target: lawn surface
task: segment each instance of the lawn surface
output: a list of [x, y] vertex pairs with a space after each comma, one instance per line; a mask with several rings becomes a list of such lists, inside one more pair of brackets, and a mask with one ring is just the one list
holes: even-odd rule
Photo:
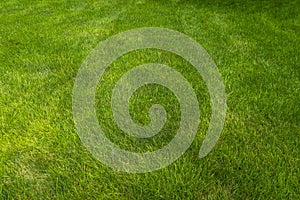
[[[28, 0], [9, 0], [0, 2], [0, 199], [266, 199], [300, 199], [300, 57], [300, 1], [294, 0], [251, 1], [233, 0], [224, 1], [144, 0], [139, 1], [53, 0], [38, 1]], [[211, 153], [203, 159], [197, 158], [210, 118], [210, 101], [206, 86], [202, 79], [186, 61], [170, 53], [151, 49], [132, 52], [125, 55], [113, 63], [105, 74], [97, 90], [96, 109], [99, 122], [111, 140], [122, 148], [134, 151], [150, 151], [161, 148], [173, 138], [179, 125], [179, 105], [174, 95], [164, 87], [153, 85], [141, 88], [135, 93], [130, 104], [130, 111], [136, 123], [145, 124], [149, 123], [148, 110], [154, 102], [162, 104], [168, 112], [168, 121], [158, 137], [146, 140], [138, 140], [123, 133], [114, 122], [110, 106], [110, 95], [116, 81], [128, 70], [139, 64], [151, 62], [159, 62], [173, 67], [185, 76], [194, 88], [200, 103], [201, 119], [197, 136], [189, 150], [173, 164], [165, 168], [151, 173], [133, 174], [115, 171], [96, 160], [85, 148], [77, 135], [72, 116], [72, 91], [75, 78], [81, 64], [92, 49], [100, 42], [115, 34], [138, 27], [163, 27], [179, 31], [189, 36], [201, 44], [207, 51], [216, 64], [223, 78], [226, 90], [228, 107], [225, 125], [221, 137]]]

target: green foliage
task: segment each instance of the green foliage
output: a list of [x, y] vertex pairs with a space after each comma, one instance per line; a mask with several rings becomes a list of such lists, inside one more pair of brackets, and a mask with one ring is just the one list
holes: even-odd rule
[[[56, 1], [9, 0], [0, 2], [0, 198], [7, 199], [208, 199], [299, 199], [300, 189], [300, 150], [299, 146], [300, 128], [300, 61], [300, 4], [298, 0], [284, 1], [219, 1], [186, 1], [182, 0], [166, 1], [143, 0], [139, 1], [102, 1], [88, 0], [74, 1], [64, 0]], [[168, 123], [158, 137], [142, 141], [128, 137], [112, 120], [110, 104], [111, 91], [118, 78], [135, 65], [150, 62], [160, 62], [173, 67], [184, 75], [194, 87], [201, 105], [201, 122], [196, 140], [187, 152], [173, 164], [159, 171], [143, 174], [129, 174], [114, 171], [97, 161], [83, 146], [76, 132], [72, 116], [72, 89], [77, 72], [84, 59], [99, 42], [115, 34], [138, 27], [164, 27], [183, 32], [197, 41], [207, 50], [217, 65], [223, 77], [226, 89], [228, 108], [225, 126], [220, 139], [210, 154], [201, 160], [197, 156], [209, 122], [210, 102], [204, 82], [185, 61], [169, 53], [152, 50], [131, 52], [118, 60], [109, 68], [97, 90], [96, 109], [100, 124], [108, 134], [109, 138], [123, 148], [135, 151], [158, 149], [172, 139], [178, 127], [179, 119], [178, 103], [170, 91], [155, 85], [138, 90], [130, 103], [131, 112], [134, 120], [142, 125], [150, 121], [147, 115], [148, 108], [155, 102], [161, 103], [168, 111]]]

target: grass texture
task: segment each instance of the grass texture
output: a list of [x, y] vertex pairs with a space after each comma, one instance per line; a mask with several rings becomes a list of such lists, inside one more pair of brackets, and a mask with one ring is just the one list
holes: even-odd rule
[[[205, 199], [300, 199], [300, 193], [300, 50], [300, 2], [296, 0], [249, 1], [245, 0], [202, 0], [142, 0], [138, 1], [96, 0], [9, 0], [0, 2], [0, 199]], [[216, 64], [223, 78], [226, 90], [228, 107], [225, 125], [219, 140], [211, 153], [203, 159], [197, 158], [210, 118], [210, 100], [206, 86], [202, 79], [186, 61], [170, 53], [152, 49], [130, 52], [114, 62], [105, 73], [103, 79], [97, 90], [96, 109], [99, 122], [111, 140], [122, 148], [134, 151], [150, 151], [161, 148], [171, 140], [179, 126], [179, 106], [175, 96], [164, 87], [153, 85], [142, 87], [135, 93], [130, 102], [130, 111], [136, 123], [145, 124], [149, 123], [148, 110], [154, 103], [159, 103], [165, 107], [168, 112], [168, 121], [159, 135], [153, 139], [141, 140], [130, 137], [121, 131], [113, 121], [110, 103], [110, 96], [116, 82], [128, 70], [139, 64], [151, 62], [157, 62], [171, 66], [187, 78], [194, 89], [200, 102], [201, 120], [196, 138], [187, 152], [170, 166], [152, 173], [136, 174], [117, 172], [97, 161], [85, 148], [77, 135], [72, 116], [72, 89], [77, 72], [81, 64], [92, 49], [100, 42], [115, 34], [138, 27], [162, 27], [176, 30], [190, 36], [204, 47]]]

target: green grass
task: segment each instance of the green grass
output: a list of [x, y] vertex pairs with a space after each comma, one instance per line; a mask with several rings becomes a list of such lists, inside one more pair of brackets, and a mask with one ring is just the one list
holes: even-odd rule
[[[90, 0], [72, 1], [64, 0], [58, 1], [9, 0], [0, 2], [0, 199], [9, 199], [300, 199], [300, 58], [300, 2], [296, 0], [248, 1], [237, 0], [191, 1], [178, 0], [168, 1], [125, 1], [109, 0], [100, 1]], [[109, 138], [121, 147], [134, 151], [151, 150], [159, 148], [172, 139], [179, 124], [179, 108], [175, 96], [167, 89], [154, 85], [139, 89], [132, 98], [130, 106], [133, 119], [142, 125], [148, 122], [147, 110], [154, 103], [162, 103], [168, 112], [168, 122], [160, 134], [152, 139], [141, 141], [130, 137], [121, 131], [113, 121], [109, 102], [112, 88], [118, 79], [128, 70], [141, 63], [156, 62], [168, 64], [183, 74], [194, 88], [200, 102], [201, 122], [197, 136], [189, 150], [169, 167], [151, 173], [139, 174], [131, 174], [114, 171], [96, 160], [83, 146], [76, 132], [72, 116], [72, 89], [77, 72], [81, 64], [92, 49], [101, 41], [113, 35], [129, 29], [152, 26], [174, 29], [186, 34], [201, 44], [208, 52], [218, 67], [225, 84], [228, 105], [226, 121], [221, 137], [211, 153], [201, 160], [197, 156], [208, 126], [210, 114], [210, 101], [204, 81], [190, 68], [188, 63], [180, 58], [167, 52], [152, 50], [142, 50], [129, 53], [113, 63], [104, 76], [104, 81], [98, 86], [96, 103], [99, 122]]]

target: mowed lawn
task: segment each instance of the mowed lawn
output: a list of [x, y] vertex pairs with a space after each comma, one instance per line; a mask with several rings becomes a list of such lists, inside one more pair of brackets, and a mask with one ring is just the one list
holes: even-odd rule
[[[300, 18], [300, 1], [296, 0], [249, 1], [245, 0], [202, 0], [142, 0], [138, 1], [96, 0], [8, 0], [0, 2], [0, 199], [219, 199], [300, 199]], [[197, 135], [192, 145], [185, 154], [168, 167], [149, 173], [135, 174], [115, 171], [100, 162], [90, 154], [81, 142], [75, 128], [72, 113], [72, 91], [76, 75], [82, 63], [91, 50], [100, 42], [115, 34], [138, 27], [160, 27], [172, 29], [183, 33], [194, 39], [204, 47], [216, 64], [223, 78], [227, 97], [227, 112], [225, 125], [220, 138], [210, 154], [201, 160], [197, 156], [208, 127], [211, 107], [208, 91], [202, 78], [195, 71], [191, 65], [181, 58], [168, 52], [152, 49], [131, 52], [116, 60], [105, 73], [102, 81], [97, 87], [96, 110], [99, 122], [110, 139], [121, 148], [136, 152], [156, 150], [167, 144], [175, 135], [180, 123], [180, 111], [178, 103], [173, 93], [162, 86], [152, 85], [143, 87], [136, 92], [130, 102], [130, 111], [136, 123], [145, 124], [149, 123], [148, 109], [155, 103], [159, 103], [165, 107], [168, 112], [168, 120], [159, 135], [149, 139], [136, 139], [121, 131], [113, 120], [110, 104], [110, 97], [115, 84], [124, 73], [135, 66], [144, 63], [155, 62], [169, 65], [185, 76], [193, 87], [200, 103], [201, 121]]]

